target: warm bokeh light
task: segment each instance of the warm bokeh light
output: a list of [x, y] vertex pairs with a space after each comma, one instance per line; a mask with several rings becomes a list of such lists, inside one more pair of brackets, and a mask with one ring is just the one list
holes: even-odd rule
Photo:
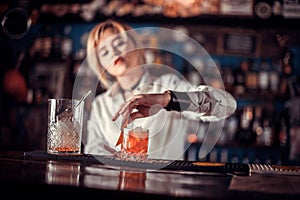
[[198, 139], [197, 135], [194, 133], [190, 134], [189, 134], [187, 138], [188, 142], [191, 143], [196, 143]]

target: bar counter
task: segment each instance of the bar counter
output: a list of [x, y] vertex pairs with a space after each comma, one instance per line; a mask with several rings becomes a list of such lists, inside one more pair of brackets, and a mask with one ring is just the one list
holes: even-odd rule
[[100, 159], [91, 155], [73, 156], [58, 156], [50, 155], [42, 151], [25, 152], [19, 151], [0, 151], [0, 168], [1, 192], [2, 196], [29, 198], [39, 197], [39, 195], [49, 198], [57, 198], [61, 196], [75, 198], [84, 198], [89, 197], [98, 198], [117, 198], [160, 199], [300, 199], [300, 172], [298, 167], [292, 167], [287, 171], [281, 170], [282, 173], [268, 172], [264, 170], [253, 172], [248, 168], [246, 164], [240, 165], [224, 165], [224, 163], [204, 163], [198, 162], [191, 165], [191, 161], [178, 161], [185, 166], [176, 167], [173, 161], [165, 167], [160, 164], [166, 164], [162, 161], [157, 165], [148, 163], [140, 165], [123, 165], [128, 162], [111, 160], [106, 158]]

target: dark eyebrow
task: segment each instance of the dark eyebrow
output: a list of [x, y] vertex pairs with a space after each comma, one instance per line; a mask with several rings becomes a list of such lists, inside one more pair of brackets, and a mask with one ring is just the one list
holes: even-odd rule
[[112, 42], [113, 42], [119, 39], [123, 39], [123, 36], [122, 38], [119, 34], [117, 37], [112, 40]]
[[107, 48], [105, 46], [101, 46], [103, 47], [99, 48], [98, 52], [103, 51], [101, 50], [106, 50]]
[[[98, 52], [102, 51], [103, 50], [107, 50], [106, 45], [100, 45], [99, 50], [98, 48]], [[119, 36], [116, 36], [116, 37], [115, 39], [114, 37], [110, 43], [112, 43], [117, 40], [123, 37]]]
[[[128, 35], [127, 41], [131, 40], [129, 41], [133, 42], [134, 46], [137, 46], [137, 44], [135, 40], [133, 38], [131, 34], [126, 33], [127, 37]], [[125, 37], [121, 37], [118, 33], [118, 36], [115, 38], [114, 38], [112, 42], [113, 42], [119, 39], [123, 39]]]

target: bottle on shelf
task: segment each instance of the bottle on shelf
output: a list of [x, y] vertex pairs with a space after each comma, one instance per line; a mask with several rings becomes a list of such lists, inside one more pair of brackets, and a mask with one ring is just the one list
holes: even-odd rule
[[273, 137], [272, 130], [270, 122], [270, 119], [266, 118], [263, 121], [263, 131], [262, 136], [263, 134], [264, 145], [267, 146], [272, 146], [273, 144]]
[[224, 86], [226, 90], [232, 94], [234, 91], [234, 76], [233, 71], [231, 67], [224, 67], [224, 69], [222, 71], [222, 77], [224, 82]]
[[272, 64], [271, 70], [270, 73], [270, 92], [275, 95], [277, 96], [279, 86], [279, 82], [280, 66], [280, 62], [274, 61]]
[[287, 133], [288, 134], [286, 123], [284, 119], [282, 118], [280, 122], [280, 128], [279, 137], [280, 147], [286, 147], [287, 145], [288, 137]]
[[256, 136], [253, 132], [252, 128], [253, 124], [253, 106], [246, 106], [242, 108], [239, 119], [239, 129], [237, 132], [237, 139], [240, 145], [253, 145], [255, 141], [256, 137]]
[[263, 134], [262, 116], [262, 107], [260, 106], [255, 106], [255, 108], [254, 113], [255, 111], [254, 118], [252, 128], [253, 131], [256, 135], [256, 145], [258, 146], [262, 146], [264, 145]]
[[247, 62], [248, 61], [242, 61], [239, 68], [235, 71], [234, 76], [234, 90], [233, 94], [234, 96], [239, 98], [240, 97], [244, 97], [246, 93], [246, 89], [245, 76], [248, 70], [249, 70], [249, 66]]
[[70, 39], [70, 34], [72, 30], [72, 27], [70, 26], [65, 26], [64, 29], [64, 35], [61, 42], [61, 56], [64, 61], [68, 56], [70, 56], [71, 55], [73, 46], [73, 42], [71, 38]]
[[269, 72], [270, 67], [267, 61], [262, 61], [260, 69], [258, 75], [258, 81], [259, 95], [264, 96], [268, 94], [269, 94], [270, 76], [270, 70]]
[[276, 34], [277, 41], [280, 49], [279, 50], [280, 54], [281, 68], [279, 90], [279, 96], [284, 100], [286, 100], [290, 98], [290, 92], [288, 87], [289, 78], [292, 76], [293, 72], [293, 68], [292, 64], [293, 56], [292, 52], [290, 51], [288, 43], [289, 43], [289, 35], [287, 34], [278, 34], [280, 33]]
[[248, 62], [244, 64], [247, 64], [248, 66], [248, 71], [247, 69], [245, 77], [246, 79], [246, 86], [247, 94], [253, 96], [257, 95], [258, 85], [258, 76], [256, 71], [255, 70], [252, 62]]

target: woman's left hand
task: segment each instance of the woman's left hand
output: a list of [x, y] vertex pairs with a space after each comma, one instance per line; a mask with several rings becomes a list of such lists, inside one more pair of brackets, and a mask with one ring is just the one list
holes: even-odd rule
[[112, 120], [115, 121], [121, 114], [123, 117], [122, 124], [121, 128], [126, 123], [130, 123], [134, 120], [138, 118], [141, 118], [148, 117], [155, 114], [160, 110], [166, 107], [168, 104], [171, 98], [170, 94], [167, 92], [163, 93], [151, 94], [137, 94], [130, 97], [119, 109], [113, 117]]

